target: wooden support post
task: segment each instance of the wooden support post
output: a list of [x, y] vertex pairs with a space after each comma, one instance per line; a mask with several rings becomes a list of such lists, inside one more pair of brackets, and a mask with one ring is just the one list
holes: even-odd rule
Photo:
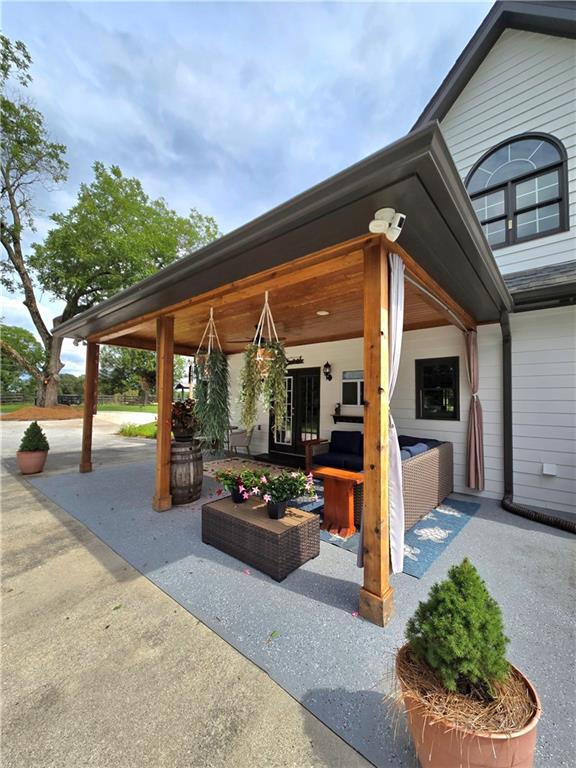
[[170, 509], [172, 505], [172, 498], [170, 492], [171, 417], [173, 393], [174, 317], [162, 316], [156, 320], [156, 385], [158, 406], [157, 425], [155, 495], [153, 501], [153, 508], [158, 512]]
[[87, 346], [86, 357], [84, 391], [83, 424], [81, 457], [81, 461], [79, 469], [81, 473], [92, 472], [92, 446], [93, 418], [96, 408], [98, 385], [99, 351], [99, 345], [94, 342], [88, 342]]
[[393, 610], [393, 591], [389, 583], [388, 455], [388, 422], [389, 416], [388, 393], [388, 274], [387, 251], [385, 244], [381, 243], [364, 249], [364, 388], [364, 510], [363, 517], [364, 581], [360, 593], [359, 613], [362, 617], [380, 626], [384, 626], [391, 617]]

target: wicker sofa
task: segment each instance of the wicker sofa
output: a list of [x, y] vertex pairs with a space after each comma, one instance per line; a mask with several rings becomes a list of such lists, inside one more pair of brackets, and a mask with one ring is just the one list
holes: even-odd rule
[[[453, 490], [453, 445], [449, 442], [443, 442], [417, 455], [402, 460], [403, 492], [405, 515], [405, 529], [407, 530], [444, 500]], [[306, 444], [306, 467], [308, 472], [315, 466], [323, 465], [323, 456], [328, 459], [330, 445], [328, 440], [316, 440]], [[356, 486], [354, 511], [355, 523], [358, 527], [363, 506], [363, 484]]]

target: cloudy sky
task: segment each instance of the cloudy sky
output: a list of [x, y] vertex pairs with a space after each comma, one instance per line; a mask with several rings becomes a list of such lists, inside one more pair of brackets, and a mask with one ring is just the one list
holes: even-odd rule
[[[73, 205], [80, 182], [90, 180], [93, 161], [119, 165], [125, 174], [139, 177], [149, 195], [163, 198], [183, 215], [192, 207], [214, 216], [225, 233], [384, 146], [407, 132], [489, 9], [491, 3], [242, 3], [138, 2], [60, 3], [4, 2], [2, 28], [10, 38], [24, 40], [33, 58], [31, 96], [43, 113], [52, 138], [67, 145], [70, 171], [67, 183], [41, 201], [45, 213], [38, 216], [35, 240], [41, 240], [49, 227], [48, 214]], [[4, 296], [3, 321], [32, 328], [19, 296]], [[82, 373], [82, 349], [65, 345], [66, 372]], [[59, 306], [45, 294], [40, 301], [47, 321], [59, 313]]]

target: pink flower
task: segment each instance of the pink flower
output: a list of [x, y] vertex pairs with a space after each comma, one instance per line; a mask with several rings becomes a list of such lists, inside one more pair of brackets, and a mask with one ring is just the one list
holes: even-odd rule
[[260, 479], [260, 483], [261, 482], [264, 484], [268, 484], [268, 480], [265, 475], [262, 475]]
[[271, 495], [270, 494], [266, 494], [263, 496], [263, 500], [267, 503], [271, 501], [272, 499]]
[[258, 487], [254, 487], [251, 492], [253, 496], [254, 495], [260, 495], [260, 490]]
[[352, 611], [351, 615], [356, 618], [356, 617], [360, 616], [359, 615], [358, 611]]
[[245, 490], [242, 494], [243, 499], [246, 500], [249, 498], [249, 492], [248, 494]]
[[313, 475], [311, 471], [307, 476], [307, 480], [310, 482], [313, 482]]
[[290, 475], [291, 478], [296, 478], [298, 477], [298, 473], [296, 472], [291, 472]]
[[[241, 493], [245, 492], [246, 489], [245, 489], [244, 485], [240, 484], [238, 487], [238, 491]], [[247, 499], [247, 496], [246, 497]]]
[[251, 575], [251, 573], [250, 569], [246, 568], [244, 569], [243, 570], [243, 574], [246, 575]]

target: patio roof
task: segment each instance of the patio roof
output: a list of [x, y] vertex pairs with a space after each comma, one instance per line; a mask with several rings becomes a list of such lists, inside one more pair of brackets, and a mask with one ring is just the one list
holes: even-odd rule
[[[415, 132], [242, 227], [178, 261], [154, 275], [55, 328], [55, 335], [148, 348], [155, 347], [155, 317], [168, 314], [176, 316], [175, 350], [190, 354], [205, 320], [208, 303], [228, 305], [229, 333], [245, 342], [253, 334], [254, 312], [263, 290], [283, 286], [284, 293], [271, 294], [271, 302], [277, 303], [281, 332], [290, 344], [362, 335], [362, 248], [371, 242], [367, 227], [376, 209], [390, 205], [408, 216], [401, 238], [404, 251], [476, 322], [498, 321], [502, 311], [512, 309], [510, 297], [438, 127], [435, 123]], [[407, 318], [421, 327], [445, 324], [446, 317], [409, 288]], [[343, 314], [320, 319], [311, 308], [325, 309], [324, 302], [336, 301]], [[335, 260], [329, 268], [304, 270], [329, 258]], [[307, 295], [306, 311], [293, 299]], [[235, 298], [242, 301], [242, 310], [233, 306]], [[241, 351], [242, 346], [228, 346], [227, 351]], [[290, 326], [290, 315], [299, 321]], [[282, 318], [282, 304], [287, 310]]]

